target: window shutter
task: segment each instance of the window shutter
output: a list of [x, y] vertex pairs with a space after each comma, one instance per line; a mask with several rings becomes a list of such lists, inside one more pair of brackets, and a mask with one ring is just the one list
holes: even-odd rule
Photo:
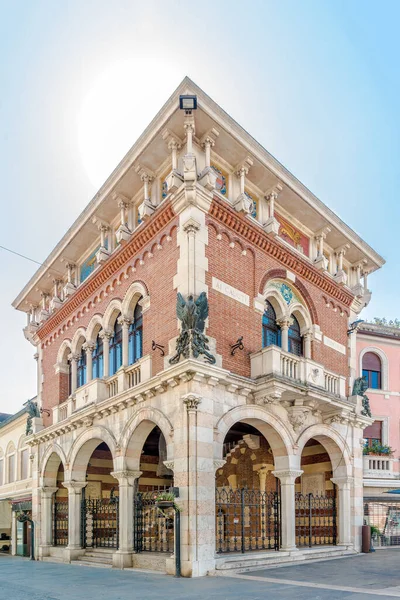
[[374, 423], [366, 428], [364, 431], [363, 436], [365, 438], [380, 439], [378, 440], [382, 441], [382, 421], [374, 421]]
[[364, 370], [375, 371], [381, 372], [381, 361], [379, 357], [379, 356], [374, 353], [370, 352], [368, 352], [363, 356], [362, 363], [362, 367]]

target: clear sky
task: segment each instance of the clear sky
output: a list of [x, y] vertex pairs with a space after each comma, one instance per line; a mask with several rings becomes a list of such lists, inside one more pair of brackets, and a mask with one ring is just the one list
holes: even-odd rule
[[[400, 148], [400, 70], [399, 1], [261, 0], [238, 1], [120, 0], [0, 1], [0, 108], [1, 244], [42, 262], [181, 80], [187, 74], [388, 261], [383, 269], [369, 279], [374, 298], [363, 316], [400, 317], [396, 299], [400, 294], [398, 271], [400, 213], [398, 191]], [[35, 270], [34, 264], [0, 250], [1, 291], [0, 411], [14, 412], [36, 391], [34, 349], [22, 336], [25, 315], [14, 310], [10, 304]]]

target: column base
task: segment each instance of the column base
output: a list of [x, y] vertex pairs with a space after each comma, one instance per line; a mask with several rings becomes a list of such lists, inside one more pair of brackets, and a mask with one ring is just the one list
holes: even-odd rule
[[125, 551], [119, 550], [113, 554], [112, 559], [112, 564], [113, 568], [123, 569], [128, 568], [132, 568], [132, 559], [133, 551]]
[[72, 562], [70, 561], [76, 560], [80, 557], [84, 555], [85, 551], [85, 550], [80, 547], [76, 547], [76, 548], [67, 546], [64, 550], [64, 561], [68, 563]]
[[300, 551], [300, 549], [296, 546], [285, 546], [287, 547], [282, 546], [280, 549], [281, 553], [282, 552], [296, 553]]
[[50, 548], [53, 546], [47, 545], [40, 545], [38, 549], [38, 554], [39, 558], [50, 556]]

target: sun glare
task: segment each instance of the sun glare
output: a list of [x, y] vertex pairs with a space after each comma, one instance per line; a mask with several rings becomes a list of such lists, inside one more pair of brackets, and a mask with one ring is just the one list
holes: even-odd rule
[[137, 59], [119, 61], [110, 65], [93, 84], [83, 103], [78, 120], [78, 128], [79, 146], [82, 160], [89, 179], [96, 188], [100, 187], [177, 86], [184, 76], [175, 66], [160, 64], [160, 61], [138, 58]]

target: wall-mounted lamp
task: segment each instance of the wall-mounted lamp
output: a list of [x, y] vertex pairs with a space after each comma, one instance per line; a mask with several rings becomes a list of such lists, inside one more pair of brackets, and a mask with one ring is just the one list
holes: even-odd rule
[[359, 319], [350, 324], [347, 333], [347, 335], [351, 335], [352, 333], [356, 332], [359, 325], [365, 321], [361, 319]]
[[185, 110], [186, 115], [187, 114], [191, 114], [192, 111], [197, 109], [197, 96], [193, 95], [180, 95], [179, 100], [179, 106], [181, 110]]
[[158, 350], [160, 350], [161, 356], [165, 356], [165, 350], [164, 352], [165, 346], [158, 344], [153, 340], [152, 343], [152, 349], [153, 351]]

